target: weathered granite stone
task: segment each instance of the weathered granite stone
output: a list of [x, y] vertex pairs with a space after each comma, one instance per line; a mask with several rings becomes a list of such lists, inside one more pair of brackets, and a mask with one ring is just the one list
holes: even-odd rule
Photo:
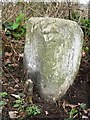
[[56, 100], [64, 95], [70, 86], [74, 81], [76, 75], [78, 71], [80, 63], [82, 51], [83, 35], [81, 28], [79, 27], [77, 23], [73, 21], [56, 18], [47, 18], [31, 17], [27, 23], [27, 31], [25, 49], [24, 54], [25, 52], [24, 63], [25, 65], [28, 73], [28, 77], [32, 79], [34, 85], [36, 85], [38, 90], [42, 97], [42, 94], [46, 100]]

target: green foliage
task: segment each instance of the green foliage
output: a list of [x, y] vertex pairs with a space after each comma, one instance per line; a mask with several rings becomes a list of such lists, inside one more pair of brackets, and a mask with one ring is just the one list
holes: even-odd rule
[[79, 107], [73, 108], [71, 109], [69, 113], [69, 118], [64, 119], [67, 120], [78, 120], [78, 118], [75, 118], [79, 116], [80, 118], [80, 113], [82, 116], [81, 112], [82, 114], [82, 110], [83, 112], [87, 107], [85, 103], [81, 103], [77, 106]]
[[80, 106], [81, 109], [85, 110], [87, 106], [86, 105], [85, 103], [81, 103]]
[[89, 51], [89, 47], [87, 46], [83, 48], [85, 52], [88, 52]]
[[81, 14], [77, 11], [72, 11], [71, 14], [71, 20], [76, 21], [78, 23], [79, 23], [85, 34], [90, 36], [90, 20], [86, 19], [82, 16], [79, 15]]
[[24, 18], [24, 14], [20, 13], [18, 17], [17, 17], [15, 22], [11, 24], [13, 25], [11, 26], [13, 30], [19, 29], [20, 26], [21, 28], [21, 23], [23, 22]]
[[25, 113], [26, 116], [30, 116], [28, 115], [32, 116], [40, 114], [40, 110], [37, 105], [29, 103], [30, 105], [28, 107], [28, 103], [26, 103], [24, 99], [20, 97], [21, 98], [16, 98], [15, 102], [13, 106], [13, 107], [17, 109], [21, 112]]
[[25, 23], [25, 15], [22, 13], [20, 13], [16, 18], [15, 22], [9, 22], [3, 23], [3, 26], [6, 30], [6, 34], [7, 36], [11, 36], [15, 38], [16, 39], [20, 39], [21, 37], [25, 37], [26, 30]]
[[90, 36], [90, 20], [86, 19], [82, 19], [80, 23], [81, 26], [86, 35]]
[[13, 107], [16, 108], [17, 108], [21, 111], [23, 111], [24, 107], [24, 100], [20, 98], [20, 99], [15, 100], [15, 103]]
[[76, 11], [72, 11], [71, 16], [71, 20], [78, 22], [80, 17], [80, 13]]
[[5, 101], [1, 100], [0, 101], [0, 106], [3, 106], [7, 104]]
[[[2, 99], [6, 97], [7, 96], [8, 96], [7, 92], [1, 92], [0, 94], [0, 98], [2, 98]], [[4, 100], [0, 100], [0, 106], [3, 106], [7, 104]]]
[[23, 101], [20, 99], [16, 100], [15, 99], [15, 103], [13, 107], [20, 107], [22, 105]]
[[70, 112], [70, 118], [74, 118], [72, 117], [78, 113], [78, 110], [74, 108], [72, 108]]
[[26, 108], [26, 114], [29, 115], [33, 116], [36, 115], [40, 114], [40, 108], [39, 110], [38, 106], [34, 105], [32, 105]]
[[0, 97], [6, 97], [8, 94], [5, 92], [1, 92], [0, 95]]
[[16, 22], [14, 22], [11, 27], [12, 27], [13, 30], [17, 29], [19, 27], [20, 23]]

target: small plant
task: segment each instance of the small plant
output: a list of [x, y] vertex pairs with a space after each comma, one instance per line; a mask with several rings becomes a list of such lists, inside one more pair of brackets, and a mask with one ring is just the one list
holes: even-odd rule
[[90, 36], [90, 20], [88, 19], [83, 18], [85, 17], [80, 16], [80, 13], [76, 11], [72, 11], [71, 16], [71, 20], [75, 21], [80, 24], [81, 27], [86, 35]]
[[[26, 116], [30, 116], [28, 115], [32, 116], [40, 114], [40, 110], [37, 105], [34, 104], [29, 101], [26, 102], [24, 98], [22, 97], [17, 97], [16, 95], [12, 95], [16, 98], [14, 105], [13, 104], [13, 108], [17, 108], [15, 109], [20, 110], [18, 111], [24, 114], [24, 118]], [[27, 105], [30, 104], [29, 106]]]
[[78, 118], [82, 118], [84, 111], [85, 109], [86, 111], [87, 105], [84, 103], [78, 103], [78, 105], [70, 110], [69, 114], [69, 118], [64, 119], [67, 120], [78, 120]]
[[71, 20], [78, 22], [79, 22], [80, 14], [80, 13], [76, 11], [72, 11], [71, 16]]
[[32, 105], [26, 108], [26, 114], [32, 116], [40, 114], [40, 108], [39, 110], [38, 106], [34, 105]]
[[81, 109], [84, 110], [87, 108], [87, 107], [85, 103], [81, 103], [80, 106]]
[[72, 117], [78, 113], [78, 110], [74, 108], [72, 108], [70, 112], [70, 118], [74, 118]]
[[80, 24], [83, 30], [86, 35], [90, 36], [90, 20], [86, 19], [82, 19], [80, 22]]
[[5, 92], [1, 92], [0, 95], [0, 97], [6, 97], [8, 94]]
[[20, 13], [16, 18], [15, 22], [9, 22], [3, 23], [3, 28], [5, 29], [6, 33], [7, 36], [11, 36], [17, 39], [19, 39], [24, 36], [25, 36], [26, 31], [25, 22], [25, 15], [22, 13]]
[[13, 107], [16, 108], [18, 108], [21, 112], [24, 108], [24, 100], [20, 98], [20, 99], [15, 100], [15, 103]]
[[0, 100], [0, 106], [3, 106], [7, 104], [4, 100]]
[[[8, 94], [5, 92], [1, 92], [0, 95], [0, 96], [1, 99], [5, 98]], [[0, 106], [3, 106], [7, 104], [5, 100], [0, 100]]]
[[20, 13], [18, 17], [17, 17], [15, 21], [12, 25], [13, 26], [11, 26], [13, 30], [18, 29], [22, 23], [24, 19], [24, 14]]

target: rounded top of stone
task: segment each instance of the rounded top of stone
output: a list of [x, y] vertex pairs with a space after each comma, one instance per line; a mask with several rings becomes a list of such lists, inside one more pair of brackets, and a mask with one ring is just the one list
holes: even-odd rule
[[76, 22], [71, 20], [59, 18], [49, 17], [45, 16], [47, 17], [32, 17], [28, 20], [30, 21], [31, 20], [36, 21], [37, 19], [37, 22], [41, 20], [52, 20], [59, 21], [63, 21], [72, 22], [78, 24]]
[[[70, 20], [60, 18], [46, 17], [31, 17], [28, 21], [28, 23], [31, 23], [36, 26], [35, 29], [39, 24], [39, 28], [41, 26], [45, 26], [44, 27], [48, 25], [49, 24], [53, 24], [60, 27], [62, 26], [67, 27], [65, 26], [69, 26], [69, 28], [74, 28], [74, 29], [76, 32], [78, 27], [78, 31], [79, 29], [82, 33], [83, 34], [81, 27], [79, 26], [77, 22]], [[42, 28], [43, 27], [41, 27], [41, 28]]]

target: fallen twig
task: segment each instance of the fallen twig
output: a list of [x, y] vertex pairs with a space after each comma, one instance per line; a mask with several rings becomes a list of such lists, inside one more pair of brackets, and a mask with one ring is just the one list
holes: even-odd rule
[[9, 71], [5, 66], [4, 64], [3, 66], [4, 68], [8, 73], [13, 80], [16, 80]]

